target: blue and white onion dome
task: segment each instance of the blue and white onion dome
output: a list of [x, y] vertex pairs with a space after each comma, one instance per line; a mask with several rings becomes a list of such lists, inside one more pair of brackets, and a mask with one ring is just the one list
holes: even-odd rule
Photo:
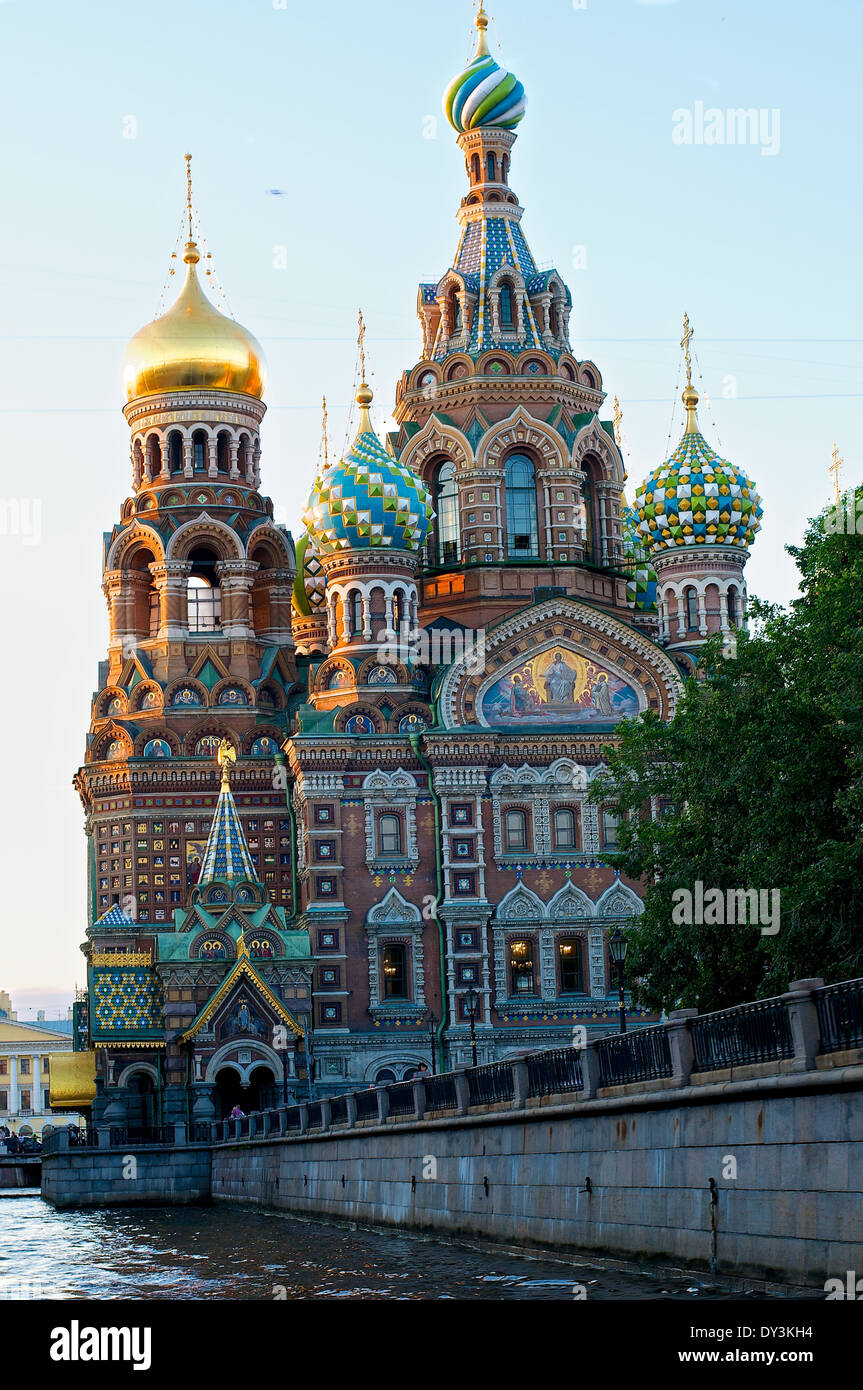
[[434, 516], [430, 495], [419, 477], [388, 454], [372, 428], [369, 412], [373, 392], [362, 382], [356, 396], [360, 411], [359, 429], [353, 444], [343, 460], [324, 468], [315, 479], [302, 517], [319, 555], [328, 556], [342, 551], [381, 548], [417, 551], [424, 543]]
[[677, 448], [669, 459], [653, 471], [637, 490], [635, 504], [639, 534], [648, 553], [655, 556], [687, 546], [720, 545], [744, 549], [749, 547], [760, 527], [763, 510], [755, 484], [733, 464], [719, 457], [699, 431], [696, 418], [698, 394], [690, 385], [682, 393], [687, 416], [685, 432]]
[[514, 129], [524, 117], [527, 102], [523, 85], [514, 74], [508, 72], [493, 59], [488, 50], [486, 34], [488, 19], [481, 6], [475, 20], [478, 36], [476, 53], [470, 64], [451, 81], [444, 95], [443, 106], [448, 121], [459, 134], [481, 128], [494, 128]]
[[626, 585], [626, 600], [629, 607], [639, 612], [656, 612], [658, 578], [639, 530], [639, 518], [633, 509], [624, 501], [621, 510], [624, 555], [629, 573]]

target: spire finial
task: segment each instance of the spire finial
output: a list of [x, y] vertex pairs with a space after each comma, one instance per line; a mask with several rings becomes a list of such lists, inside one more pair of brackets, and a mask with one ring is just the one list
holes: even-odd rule
[[834, 495], [836, 506], [840, 504], [840, 480], [841, 470], [845, 460], [839, 455], [838, 448], [836, 441], [834, 439], [832, 455], [832, 461], [829, 470], [833, 477], [834, 487]]
[[682, 398], [686, 411], [686, 419], [685, 434], [696, 433], [698, 429], [696, 415], [696, 409], [699, 398], [698, 393], [692, 385], [692, 373], [691, 342], [694, 335], [687, 313], [684, 313], [684, 329], [680, 345], [683, 350], [686, 368], [686, 386], [683, 391]]
[[483, 0], [479, 0], [479, 4], [475, 19], [475, 26], [478, 32], [476, 57], [488, 55], [487, 31], [489, 21], [483, 7]]
[[323, 466], [325, 470], [328, 466], [329, 462], [328, 457], [328, 435], [327, 430], [328, 420], [326, 396], [322, 395], [322, 438]]
[[360, 370], [361, 380], [355, 399], [361, 410], [358, 433], [373, 432], [369, 413], [369, 407], [373, 399], [373, 393], [366, 380], [365, 334], [366, 329], [361, 308], [358, 312], [358, 343], [360, 358]]
[[188, 226], [188, 237], [183, 260], [188, 265], [196, 265], [200, 258], [197, 246], [194, 240], [193, 227], [191, 165], [192, 153], [186, 153], [184, 157], [186, 162], [186, 210]]
[[217, 760], [221, 768], [221, 790], [230, 790], [230, 768], [236, 761], [237, 756], [236, 751], [228, 739], [222, 739], [217, 750]]
[[619, 448], [621, 447], [622, 439], [621, 431], [622, 413], [618, 397], [615, 396], [613, 402], [613, 416], [615, 440]]

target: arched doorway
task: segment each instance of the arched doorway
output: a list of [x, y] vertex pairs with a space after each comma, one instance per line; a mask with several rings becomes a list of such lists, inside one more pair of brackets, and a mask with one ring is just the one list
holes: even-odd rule
[[215, 1100], [219, 1118], [227, 1118], [236, 1105], [246, 1114], [274, 1107], [281, 1102], [281, 1093], [277, 1086], [273, 1070], [264, 1063], [253, 1068], [245, 1085], [238, 1070], [232, 1066], [223, 1066], [215, 1076], [216, 1093]]
[[135, 1072], [127, 1080], [127, 1112], [129, 1129], [152, 1127], [156, 1121], [156, 1099], [153, 1078], [148, 1072]]

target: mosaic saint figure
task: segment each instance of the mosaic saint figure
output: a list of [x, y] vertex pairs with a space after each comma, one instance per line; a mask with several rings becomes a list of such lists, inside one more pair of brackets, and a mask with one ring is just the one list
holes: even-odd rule
[[554, 661], [545, 674], [544, 681], [546, 688], [548, 703], [573, 703], [573, 692], [578, 676], [577, 670], [565, 661], [561, 652], [557, 650], [554, 655]]

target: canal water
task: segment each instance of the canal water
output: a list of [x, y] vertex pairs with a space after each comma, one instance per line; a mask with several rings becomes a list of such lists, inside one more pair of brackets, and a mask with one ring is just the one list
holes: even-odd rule
[[0, 1299], [215, 1299], [219, 1300], [318, 1299], [379, 1300], [572, 1300], [583, 1285], [588, 1299], [654, 1299], [713, 1300], [746, 1296], [740, 1283], [733, 1291], [721, 1282], [682, 1271], [670, 1272], [590, 1258], [562, 1262], [409, 1234], [360, 1228], [228, 1205], [187, 1208], [148, 1208], [58, 1212], [35, 1195], [3, 1198], [0, 1202]]

